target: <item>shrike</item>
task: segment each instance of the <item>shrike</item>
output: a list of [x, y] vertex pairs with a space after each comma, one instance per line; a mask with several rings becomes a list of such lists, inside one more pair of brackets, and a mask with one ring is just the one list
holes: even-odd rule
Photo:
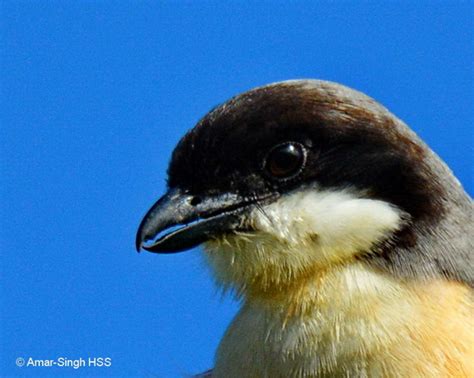
[[205, 256], [219, 284], [234, 291], [242, 299], [242, 307], [224, 335], [217, 352], [212, 377], [474, 377], [473, 248], [473, 203], [445, 163], [400, 120], [371, 98], [338, 84], [313, 80], [293, 80], [260, 87], [235, 97], [214, 109], [183, 137], [173, 153], [169, 167], [168, 192], [147, 212], [137, 232], [137, 248], [159, 253], [184, 251], [202, 244]]

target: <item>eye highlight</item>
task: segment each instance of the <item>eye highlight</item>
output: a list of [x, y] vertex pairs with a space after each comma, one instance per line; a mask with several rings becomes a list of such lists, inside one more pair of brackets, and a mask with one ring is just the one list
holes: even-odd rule
[[306, 161], [306, 149], [302, 144], [295, 142], [287, 142], [274, 146], [268, 153], [265, 159], [264, 166], [265, 171], [274, 178], [281, 179], [288, 179], [298, 174], [302, 169]]

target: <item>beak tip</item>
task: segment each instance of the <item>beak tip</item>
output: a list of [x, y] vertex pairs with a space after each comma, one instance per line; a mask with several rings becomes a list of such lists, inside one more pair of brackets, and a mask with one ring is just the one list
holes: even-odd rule
[[135, 246], [137, 253], [140, 253], [143, 246], [143, 242], [141, 237], [137, 236], [136, 240], [135, 241]]

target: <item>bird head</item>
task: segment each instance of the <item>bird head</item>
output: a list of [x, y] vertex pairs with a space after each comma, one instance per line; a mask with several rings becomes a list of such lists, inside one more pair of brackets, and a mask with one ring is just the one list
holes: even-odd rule
[[137, 233], [136, 248], [158, 253], [169, 253], [187, 250], [202, 244], [207, 258], [220, 282], [241, 292], [273, 290], [320, 271], [361, 259], [390, 260], [390, 251], [397, 249], [402, 257], [407, 247], [419, 244], [419, 233], [443, 220], [450, 194], [460, 192], [459, 185], [444, 164], [406, 125], [378, 103], [361, 93], [335, 83], [312, 80], [293, 80], [260, 87], [235, 97], [212, 110], [182, 138], [173, 153], [168, 171], [168, 191], [146, 214]]

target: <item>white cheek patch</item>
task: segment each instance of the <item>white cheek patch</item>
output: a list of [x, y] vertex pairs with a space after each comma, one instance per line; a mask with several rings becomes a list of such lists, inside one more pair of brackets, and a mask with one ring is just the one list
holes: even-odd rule
[[360, 252], [366, 252], [375, 244], [389, 237], [394, 231], [398, 230], [406, 217], [399, 209], [385, 201], [365, 198], [350, 190], [331, 190], [319, 191], [308, 189], [285, 196], [260, 210], [256, 209], [251, 214], [251, 222], [255, 229], [272, 236], [284, 243], [292, 245], [307, 244], [309, 240], [320, 248], [333, 250], [350, 255]]
[[258, 282], [264, 287], [274, 286], [281, 283], [292, 281], [302, 274], [311, 270], [325, 268], [332, 264], [343, 262], [358, 254], [370, 252], [375, 245], [390, 238], [408, 218], [401, 210], [384, 201], [366, 198], [360, 193], [347, 189], [321, 191], [313, 188], [309, 188], [285, 196], [273, 203], [251, 212], [249, 221], [255, 231], [243, 234], [230, 235], [205, 243], [206, 257], [216, 274], [218, 281], [225, 286], [235, 286], [243, 288]]

